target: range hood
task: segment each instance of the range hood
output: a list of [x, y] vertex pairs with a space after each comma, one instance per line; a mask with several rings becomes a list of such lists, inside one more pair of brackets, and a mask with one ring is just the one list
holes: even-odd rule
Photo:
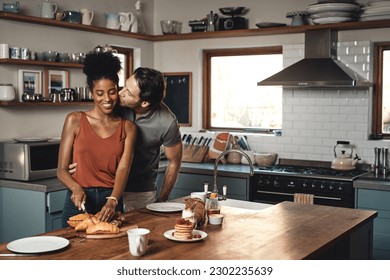
[[313, 30], [305, 32], [305, 58], [286, 68], [274, 75], [256, 84], [259, 86], [282, 86], [285, 88], [353, 88], [359, 87], [366, 88], [372, 85], [370, 82], [338, 60], [336, 60], [337, 54], [337, 32], [328, 29], [322, 30]]

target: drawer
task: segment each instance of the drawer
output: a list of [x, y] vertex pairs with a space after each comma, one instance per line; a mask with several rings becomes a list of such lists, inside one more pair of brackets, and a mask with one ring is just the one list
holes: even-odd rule
[[48, 213], [54, 213], [63, 210], [65, 198], [66, 196], [67, 190], [60, 190], [62, 191], [51, 192], [47, 194], [47, 203]]

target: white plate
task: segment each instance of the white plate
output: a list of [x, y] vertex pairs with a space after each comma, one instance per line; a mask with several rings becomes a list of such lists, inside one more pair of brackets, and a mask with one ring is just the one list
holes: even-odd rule
[[336, 17], [354, 17], [354, 14], [350, 12], [326, 12], [322, 13], [318, 13], [310, 15], [310, 18], [315, 19], [323, 18]]
[[46, 137], [26, 137], [22, 138], [13, 138], [15, 141], [20, 142], [45, 142], [51, 139], [52, 138]]
[[386, 13], [390, 11], [390, 6], [386, 7], [382, 7], [374, 8], [367, 7], [365, 8], [362, 8], [363, 14], [382, 14]]
[[361, 17], [360, 20], [363, 21], [377, 20], [381, 20], [390, 19], [390, 14], [386, 14], [382, 15], [378, 15], [372, 16]]
[[176, 212], [181, 211], [185, 208], [185, 204], [181, 203], [162, 202], [158, 203], [147, 204], [146, 208], [152, 211], [161, 212]]
[[355, 11], [361, 8], [360, 7], [360, 6], [356, 4], [342, 3], [326, 3], [324, 4], [314, 4], [309, 6], [306, 11], [310, 14], [324, 12], [347, 11]]
[[69, 240], [61, 237], [51, 236], [38, 236], [34, 237], [29, 237], [16, 240], [8, 243], [7, 248], [9, 250], [16, 253], [42, 253], [54, 251], [64, 248], [69, 245]]
[[322, 24], [337, 23], [342, 22], [351, 21], [354, 19], [350, 17], [328, 17], [330, 18], [325, 18], [313, 19], [313, 22], [316, 24]]
[[170, 240], [174, 241], [183, 242], [196, 242], [204, 239], [207, 237], [207, 233], [199, 230], [193, 230], [193, 234], [201, 235], [201, 237], [199, 238], [188, 239], [184, 240], [175, 238], [172, 234], [175, 230], [173, 229], [171, 230], [169, 230], [164, 233], [164, 237], [165, 237]]

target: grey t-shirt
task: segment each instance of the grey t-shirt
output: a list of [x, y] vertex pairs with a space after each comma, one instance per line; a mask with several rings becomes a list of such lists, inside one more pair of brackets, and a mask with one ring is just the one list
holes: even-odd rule
[[160, 157], [160, 149], [161, 145], [168, 147], [174, 146], [181, 141], [181, 135], [176, 117], [165, 104], [161, 102], [156, 108], [135, 120], [135, 113], [129, 108], [120, 107], [120, 112], [121, 116], [129, 120], [134, 121], [138, 128], [138, 134], [134, 154], [133, 161], [125, 190], [127, 192], [135, 192], [152, 191], [156, 190], [156, 180]]

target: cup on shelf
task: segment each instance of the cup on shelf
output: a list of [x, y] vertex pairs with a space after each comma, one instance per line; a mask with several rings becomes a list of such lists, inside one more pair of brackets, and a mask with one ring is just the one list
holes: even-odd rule
[[46, 61], [48, 61], [53, 62], [57, 60], [57, 55], [59, 54], [55, 51], [45, 51], [44, 53], [44, 57]]
[[10, 47], [9, 52], [10, 58], [13, 59], [20, 59], [21, 57], [20, 48], [18, 47]]
[[80, 9], [81, 17], [81, 23], [84, 25], [91, 25], [92, 21], [94, 17], [94, 12], [90, 10], [83, 8], [85, 9]]
[[9, 50], [9, 45], [4, 43], [1, 43], [0, 46], [0, 59], [2, 59], [9, 58], [10, 48]]
[[59, 61], [62, 62], [69, 62], [70, 58], [69, 53], [65, 52], [59, 52], [58, 55]]
[[36, 60], [40, 61], [44, 61], [45, 59], [45, 57], [44, 52], [37, 52], [35, 53], [36, 59]]

